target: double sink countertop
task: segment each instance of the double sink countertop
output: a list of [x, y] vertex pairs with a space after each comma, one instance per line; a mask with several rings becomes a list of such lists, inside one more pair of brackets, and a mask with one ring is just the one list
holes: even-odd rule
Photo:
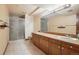
[[79, 45], [79, 40], [76, 38], [69, 37], [58, 35], [46, 33], [40, 32], [33, 32], [33, 33], [44, 36], [54, 39], [55, 39], [67, 42]]

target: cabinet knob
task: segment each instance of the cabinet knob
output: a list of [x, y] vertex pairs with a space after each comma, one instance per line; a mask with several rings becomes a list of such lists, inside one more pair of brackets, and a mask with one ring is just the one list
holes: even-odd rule
[[64, 47], [61, 48], [64, 49]]
[[72, 48], [72, 46], [69, 47]]
[[60, 48], [60, 46], [57, 47]]

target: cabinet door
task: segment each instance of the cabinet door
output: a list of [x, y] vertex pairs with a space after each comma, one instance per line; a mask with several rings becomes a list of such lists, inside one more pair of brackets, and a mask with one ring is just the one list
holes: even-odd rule
[[35, 43], [38, 48], [40, 45], [40, 37], [39, 39], [40, 35], [36, 35], [35, 39]]
[[62, 49], [62, 55], [79, 55], [79, 47], [76, 47], [70, 44], [66, 44], [68, 43], [64, 44], [63, 45], [61, 49]]
[[62, 55], [79, 55], [79, 51], [75, 50], [71, 48], [66, 47], [62, 47]]
[[72, 47], [70, 43], [66, 42], [62, 42], [62, 49], [61, 47], [62, 51], [62, 55], [70, 55], [72, 50]]
[[70, 55], [79, 55], [79, 51], [73, 50], [72, 49]]
[[35, 43], [35, 39], [36, 35], [34, 34], [32, 34], [32, 42]]
[[79, 55], [79, 45], [74, 45], [74, 43], [71, 47], [70, 45], [71, 51], [71, 53], [69, 54], [74, 55]]
[[60, 55], [61, 53], [61, 46], [60, 45], [55, 43], [49, 42], [49, 54], [52, 55]]
[[43, 36], [41, 36], [40, 41], [40, 49], [43, 50], [47, 55], [48, 53], [48, 38], [47, 38]]
[[35, 34], [31, 35], [34, 37], [32, 37], [32, 41], [38, 48], [40, 44], [40, 40], [39, 35]]
[[71, 49], [70, 48], [66, 46], [62, 46], [61, 50], [62, 48], [62, 55], [70, 55]]

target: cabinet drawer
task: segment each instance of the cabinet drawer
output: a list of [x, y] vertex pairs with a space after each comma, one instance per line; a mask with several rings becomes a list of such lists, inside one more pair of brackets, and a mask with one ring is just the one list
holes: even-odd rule
[[62, 42], [62, 47], [70, 48], [70, 46], [72, 46], [70, 43], [66, 42]]
[[51, 39], [50, 37], [49, 42], [54, 43], [61, 45], [62, 44], [61, 41], [60, 41], [56, 39]]

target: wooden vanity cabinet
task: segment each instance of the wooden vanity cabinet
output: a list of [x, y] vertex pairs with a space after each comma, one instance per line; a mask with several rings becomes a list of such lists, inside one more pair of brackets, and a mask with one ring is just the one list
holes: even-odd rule
[[56, 41], [52, 42], [54, 41], [52, 40], [53, 41], [49, 40], [49, 49], [48, 47], [49, 51], [49, 55], [60, 55], [61, 53], [61, 46], [59, 42], [54, 42]]
[[61, 49], [62, 55], [79, 55], [79, 46], [76, 45], [71, 43], [65, 42], [66, 43], [62, 43], [62, 45]]
[[39, 47], [40, 45], [40, 40], [39, 35], [36, 35], [36, 40], [35, 38], [36, 44], [36, 46]]
[[35, 37], [36, 37], [34, 33], [32, 33], [32, 42], [34, 45], [35, 41]]
[[35, 34], [32, 34], [33, 38], [32, 36], [32, 41], [34, 44], [35, 45], [39, 48], [44, 52], [47, 54], [48, 54], [48, 38], [47, 37]]
[[71, 55], [79, 55], [79, 45], [71, 44], [70, 49], [71, 49], [70, 54]]
[[71, 47], [70, 44], [64, 43], [63, 41], [62, 45], [61, 50], [62, 55], [70, 55], [71, 51]]
[[48, 53], [48, 47], [49, 49], [48, 44], [48, 38], [44, 36], [41, 36], [40, 39], [40, 49], [46, 53], [47, 55]]
[[39, 35], [36, 34], [32, 34], [33, 38], [32, 36], [32, 41], [38, 48], [40, 45], [40, 40]]
[[79, 45], [74, 44], [66, 42], [55, 40], [57, 39], [52, 39], [50, 40], [49, 41], [49, 49], [48, 47], [49, 51], [49, 54], [52, 55], [79, 55]]
[[42, 35], [34, 34], [33, 32], [32, 37], [32, 42], [39, 48], [44, 52], [49, 55], [79, 55], [79, 45], [70, 43], [68, 42], [63, 41], [52, 38], [47, 37]]
[[72, 49], [69, 55], [79, 55], [79, 51], [73, 50]]

